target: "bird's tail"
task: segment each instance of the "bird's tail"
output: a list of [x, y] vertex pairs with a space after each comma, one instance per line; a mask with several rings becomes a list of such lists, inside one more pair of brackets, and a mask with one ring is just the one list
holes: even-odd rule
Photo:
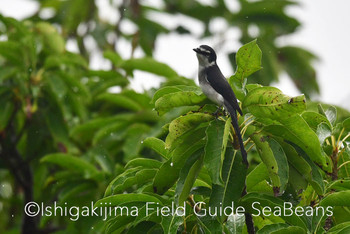
[[231, 117], [231, 121], [237, 137], [238, 139], [243, 163], [248, 167], [247, 153], [246, 152], [244, 147], [243, 140], [241, 135], [240, 130], [238, 123], [236, 110], [232, 107], [229, 103], [225, 102], [225, 107], [226, 109], [229, 113]]

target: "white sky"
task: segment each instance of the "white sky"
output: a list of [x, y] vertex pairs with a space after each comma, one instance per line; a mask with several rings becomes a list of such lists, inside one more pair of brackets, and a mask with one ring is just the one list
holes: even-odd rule
[[[344, 0], [328, 1], [330, 0], [303, 1], [299, 0], [301, 7], [293, 7], [288, 9], [290, 14], [294, 16], [301, 21], [302, 25], [298, 32], [290, 36], [282, 38], [281, 43], [287, 45], [294, 45], [303, 47], [315, 53], [320, 59], [315, 65], [321, 90], [320, 100], [327, 103], [336, 104], [346, 108], [350, 110], [350, 73], [348, 68], [350, 68], [350, 16], [349, 12], [350, 8], [350, 0]], [[220, 45], [220, 41], [215, 38], [206, 41], [198, 40], [188, 36], [179, 36], [175, 34], [161, 36], [156, 43], [155, 58], [160, 61], [166, 63], [175, 69], [180, 75], [195, 78], [197, 69], [197, 60], [192, 49], [198, 45], [207, 43], [215, 46]], [[0, 13], [4, 15], [22, 19], [32, 14], [37, 9], [38, 5], [35, 1], [27, 0], [0, 0]], [[239, 49], [239, 44], [224, 43], [218, 54], [218, 63], [225, 76], [230, 76], [232, 73], [229, 63], [223, 51], [230, 51]], [[138, 91], [155, 85], [159, 82], [148, 74], [141, 72], [137, 72], [133, 85]], [[291, 95], [295, 95], [299, 94], [293, 84], [286, 76], [281, 76], [279, 84], [274, 84], [285, 93]], [[112, 21], [115, 21], [116, 15], [108, 6], [108, 0], [98, 0], [97, 2], [100, 8], [104, 11], [102, 15]], [[188, 19], [177, 15], [176, 20], [169, 19], [164, 15], [157, 15], [159, 21], [172, 28], [177, 22]], [[94, 68], [108, 68], [108, 64], [101, 60], [101, 54], [97, 54], [93, 57], [91, 66]], [[124, 57], [127, 57], [130, 53], [130, 45], [126, 42], [121, 41], [118, 47]], [[200, 24], [194, 21], [188, 21], [188, 25], [198, 33], [202, 30]], [[239, 31], [232, 29], [227, 33], [229, 38], [233, 41], [237, 41]], [[218, 18], [212, 27], [220, 31], [220, 27], [225, 28], [225, 25]], [[131, 30], [134, 30], [131, 23], [125, 22], [122, 26]], [[75, 45], [71, 42], [67, 44], [68, 49], [74, 50]], [[149, 0], [146, 2], [159, 4], [160, 0]], [[201, 0], [201, 2], [211, 3], [211, 0]], [[136, 55], [141, 56], [143, 52], [137, 51]]]

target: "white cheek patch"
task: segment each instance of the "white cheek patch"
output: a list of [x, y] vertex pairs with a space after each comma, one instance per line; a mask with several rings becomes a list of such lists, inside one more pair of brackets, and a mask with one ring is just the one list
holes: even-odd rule
[[198, 48], [203, 52], [208, 53], [209, 53], [211, 52], [201, 47]]

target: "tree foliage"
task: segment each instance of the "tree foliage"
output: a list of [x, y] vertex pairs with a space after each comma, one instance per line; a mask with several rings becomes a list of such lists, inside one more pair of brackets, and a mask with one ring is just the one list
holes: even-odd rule
[[[162, 1], [162, 7], [151, 7], [140, 1], [124, 1], [118, 6], [119, 20], [114, 24], [100, 20], [95, 1], [40, 1], [40, 11], [25, 21], [0, 16], [0, 185], [0, 232], [7, 231], [29, 233], [47, 232], [90, 233], [102, 232], [113, 233], [175, 233], [179, 232], [210, 233], [247, 233], [244, 216], [214, 212], [232, 205], [236, 208], [241, 206], [251, 215], [264, 208], [265, 214], [253, 215], [255, 230], [261, 233], [346, 232], [349, 228], [350, 113], [337, 107], [311, 102], [305, 98], [318, 91], [312, 60], [316, 57], [300, 47], [278, 46], [275, 41], [278, 37], [295, 32], [300, 23], [285, 13], [284, 9], [296, 3], [291, 1], [239, 1], [240, 11], [229, 11], [226, 1], [218, 1], [211, 7], [195, 1]], [[214, 116], [216, 106], [207, 99], [193, 80], [181, 76], [168, 65], [152, 58], [155, 41], [160, 34], [177, 32], [192, 35], [191, 30], [180, 23], [176, 28], [167, 28], [148, 15], [152, 12], [162, 12], [172, 16], [179, 14], [201, 21], [205, 29], [200, 37], [214, 36], [215, 32], [210, 27], [212, 20], [219, 17], [226, 21], [229, 28], [238, 27], [242, 34], [240, 40], [244, 46], [228, 55], [236, 72], [228, 79], [240, 102], [244, 115], [238, 118], [250, 162], [249, 169], [243, 165], [229, 117], [223, 111]], [[31, 201], [81, 210], [88, 206], [95, 208], [121, 207], [139, 211], [137, 215], [124, 215], [120, 212], [107, 217], [70, 214], [66, 217], [46, 214], [32, 218], [23, 213], [24, 205]], [[165, 78], [159, 88], [137, 93], [129, 87], [134, 71], [143, 71]], [[297, 86], [305, 95], [290, 97], [270, 85], [282, 71], [287, 72]], [[89, 59], [93, 52], [85, 43], [86, 38], [92, 38], [103, 55], [113, 65], [111, 70], [94, 70], [89, 67]], [[115, 48], [121, 39], [130, 41], [133, 50], [141, 47], [146, 56], [122, 58]], [[186, 212], [160, 216], [156, 208], [184, 206]], [[304, 209], [303, 215], [275, 215], [286, 205], [294, 210]], [[120, 26], [125, 20], [136, 24], [136, 32], [129, 34], [124, 32]], [[78, 44], [79, 54], [66, 51], [67, 40], [73, 40]], [[44, 21], [41, 12], [48, 8], [53, 9], [53, 15]], [[110, 87], [119, 87], [119, 93], [110, 92]], [[331, 207], [332, 216], [327, 217], [327, 207]], [[152, 201], [154, 210], [146, 209]], [[325, 212], [315, 214], [323, 208]], [[258, 29], [258, 36], [252, 29]]]

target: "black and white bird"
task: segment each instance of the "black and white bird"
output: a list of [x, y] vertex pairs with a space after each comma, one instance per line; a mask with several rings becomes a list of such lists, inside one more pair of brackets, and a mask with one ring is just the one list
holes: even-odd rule
[[215, 51], [209, 46], [205, 45], [201, 45], [200, 47], [193, 49], [196, 53], [198, 59], [199, 65], [199, 70], [198, 74], [199, 84], [204, 94], [212, 101], [221, 107], [223, 106], [230, 115], [232, 123], [238, 139], [243, 161], [243, 163], [248, 167], [247, 155], [244, 146], [239, 126], [237, 120], [237, 110], [241, 116], [243, 115], [242, 111], [239, 106], [235, 95], [232, 89], [227, 80], [222, 73], [219, 68], [216, 62], [217, 57]]

